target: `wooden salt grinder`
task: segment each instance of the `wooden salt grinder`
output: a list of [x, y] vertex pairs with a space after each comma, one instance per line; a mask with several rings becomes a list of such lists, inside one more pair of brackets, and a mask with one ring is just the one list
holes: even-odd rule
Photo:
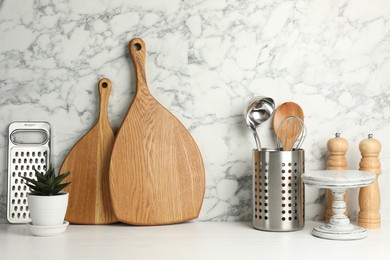
[[[327, 147], [329, 152], [329, 155], [327, 163], [327, 170], [346, 170], [347, 166], [346, 153], [348, 149], [348, 141], [345, 139], [340, 137], [340, 133], [336, 133], [335, 138], [330, 139], [327, 143]], [[330, 218], [334, 215], [332, 208], [332, 204], [334, 199], [331, 191], [327, 189], [326, 196], [326, 223], [329, 223]], [[347, 204], [348, 197], [346, 191], [344, 194], [344, 200]], [[344, 215], [348, 216], [347, 209], [344, 213]]]
[[381, 167], [380, 162], [378, 157], [381, 150], [381, 144], [378, 140], [371, 138], [374, 136], [370, 134], [367, 139], [361, 141], [359, 145], [359, 149], [361, 153], [362, 157], [359, 166], [360, 166], [359, 170], [372, 172], [376, 174], [376, 180], [370, 185], [366, 187], [362, 187], [359, 192], [359, 204], [360, 210], [358, 214], [358, 225], [365, 228], [371, 229], [380, 228], [381, 224], [381, 219], [379, 211], [380, 205], [380, 193], [378, 183], [378, 177], [381, 171]]

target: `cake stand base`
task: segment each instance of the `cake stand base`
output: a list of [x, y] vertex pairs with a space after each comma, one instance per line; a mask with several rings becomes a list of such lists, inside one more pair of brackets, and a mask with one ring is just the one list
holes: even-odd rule
[[320, 238], [334, 240], [355, 240], [362, 239], [367, 237], [367, 231], [363, 228], [350, 224], [350, 228], [346, 229], [345, 228], [341, 229], [337, 228], [338, 227], [330, 224], [329, 224], [321, 226], [317, 227], [315, 227], [312, 231], [312, 235], [317, 237]]
[[344, 199], [344, 193], [347, 188], [357, 188], [367, 186], [375, 181], [376, 175], [370, 172], [357, 171], [353, 170], [339, 170], [341, 171], [333, 170], [327, 170], [325, 171], [318, 171], [306, 172], [302, 177], [304, 183], [311, 186], [330, 189], [334, 198], [332, 205], [332, 209], [334, 214], [330, 219], [329, 224], [314, 228], [311, 235], [321, 238], [335, 240], [355, 240], [367, 237], [367, 231], [363, 228], [351, 224], [349, 218], [343, 214], [346, 210], [346, 205]]

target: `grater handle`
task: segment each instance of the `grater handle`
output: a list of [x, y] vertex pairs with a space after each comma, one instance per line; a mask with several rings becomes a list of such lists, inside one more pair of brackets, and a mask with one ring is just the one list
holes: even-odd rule
[[[9, 137], [8, 135], [9, 140], [11, 140], [11, 136], [16, 133], [22, 131], [40, 131], [45, 133], [46, 134], [46, 138], [44, 142], [40, 143], [38, 143], [43, 145], [45, 144], [49, 145], [50, 138], [51, 138], [50, 134], [51, 130], [50, 124], [47, 122], [41, 121], [43, 122], [32, 122], [26, 121], [24, 122], [20, 121], [18, 122], [14, 122], [9, 125], [9, 132], [8, 130]], [[31, 143], [29, 145], [33, 144], [35, 143]], [[13, 143], [15, 142], [10, 141]]]

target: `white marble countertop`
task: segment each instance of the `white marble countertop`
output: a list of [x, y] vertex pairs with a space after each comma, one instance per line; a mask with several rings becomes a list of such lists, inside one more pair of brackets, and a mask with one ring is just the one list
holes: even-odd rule
[[266, 232], [253, 229], [250, 223], [244, 222], [192, 222], [175, 225], [148, 227], [142, 227], [128, 226], [119, 224], [102, 226], [70, 225], [65, 233], [54, 237], [37, 237], [30, 235], [26, 225], [16, 225], [4, 224], [0, 225], [0, 259], [51, 259], [138, 259], [203, 259], [291, 259], [382, 259], [390, 259], [390, 250], [388, 244], [390, 240], [390, 222], [382, 222], [382, 229], [368, 230], [368, 237], [362, 240], [350, 241], [338, 241], [326, 240], [313, 237], [310, 233], [313, 227], [322, 224], [318, 222], [306, 222], [304, 230], [292, 232]]

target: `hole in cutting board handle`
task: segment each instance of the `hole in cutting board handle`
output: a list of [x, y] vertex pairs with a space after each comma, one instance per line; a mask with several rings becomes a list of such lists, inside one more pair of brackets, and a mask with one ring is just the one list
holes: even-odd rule
[[102, 85], [103, 88], [107, 88], [108, 86], [107, 82], [103, 82]]
[[140, 51], [142, 48], [141, 44], [137, 43], [135, 43], [134, 46], [135, 51]]

